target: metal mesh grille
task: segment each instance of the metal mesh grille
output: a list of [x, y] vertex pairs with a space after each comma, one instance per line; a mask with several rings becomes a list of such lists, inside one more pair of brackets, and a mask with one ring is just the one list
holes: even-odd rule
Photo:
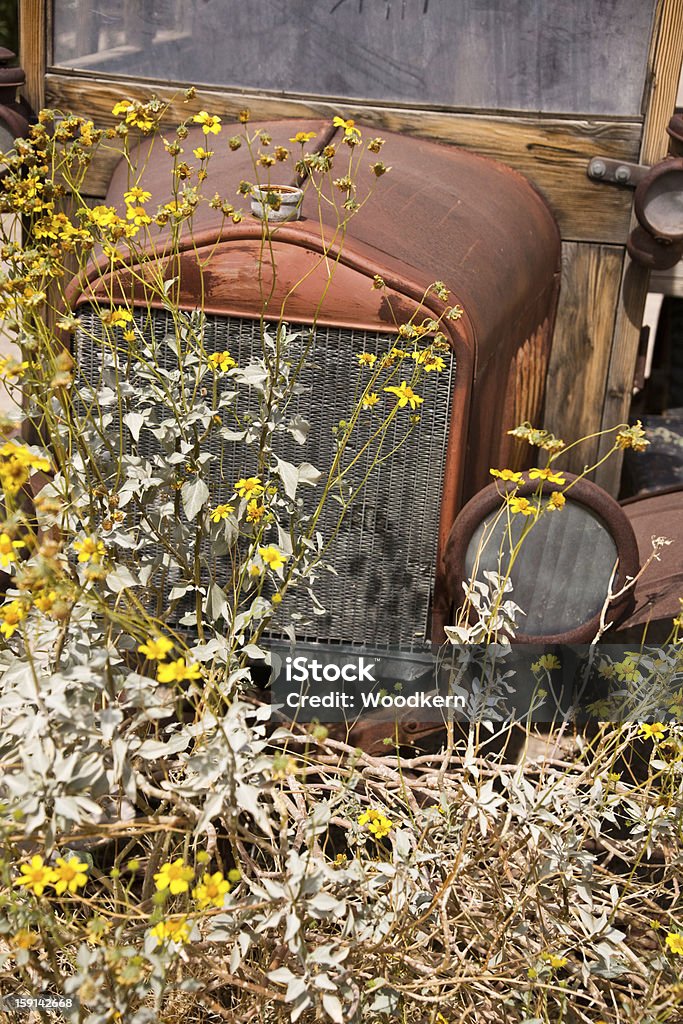
[[[289, 591], [270, 632], [275, 636], [295, 615], [297, 637], [302, 640], [357, 644], [378, 648], [420, 649], [429, 641], [430, 606], [435, 570], [439, 514], [455, 367], [453, 358], [443, 372], [425, 374], [419, 387], [425, 403], [419, 407], [421, 421], [402, 445], [409, 409], [394, 419], [382, 451], [393, 455], [376, 470], [348, 512], [325, 556], [338, 573], [320, 572], [313, 588], [326, 613], [313, 615], [310, 597], [301, 587]], [[299, 413], [312, 425], [305, 445], [299, 445], [288, 435], [282, 435], [280, 457], [297, 464], [306, 460], [325, 473], [335, 455], [334, 427], [351, 411], [358, 352], [385, 353], [395, 342], [395, 337], [361, 330], [318, 326], [299, 380], [301, 387], [287, 410], [288, 418]], [[203, 341], [207, 352], [229, 350], [241, 366], [261, 355], [260, 328], [255, 320], [207, 315]], [[215, 479], [209, 480], [212, 506], [229, 500], [235, 479], [255, 473], [249, 449], [241, 443], [227, 444], [224, 440], [207, 443], [218, 457]], [[112, 353], [97, 343], [102, 330], [99, 318], [89, 306], [81, 306], [77, 312], [83, 327], [76, 337], [77, 363], [81, 377], [96, 388], [103, 379], [103, 360], [112, 361]], [[165, 311], [137, 312], [136, 324], [149, 340], [156, 339], [159, 364], [177, 365], [171, 349], [159, 343], [174, 330], [172, 319]], [[325, 540], [337, 530], [340, 506], [332, 500], [316, 525]], [[356, 449], [376, 430], [377, 417], [369, 414], [361, 420]], [[136, 450], [144, 458], [158, 449], [156, 440], [143, 428]], [[207, 548], [202, 554], [216, 579], [227, 578], [227, 560], [222, 573], [220, 562]], [[300, 492], [306, 512], [316, 506], [320, 489], [305, 487]], [[372, 460], [370, 450], [353, 469], [356, 483], [364, 478]], [[300, 330], [307, 343], [312, 328], [291, 323], [290, 330]], [[130, 397], [125, 398], [125, 410], [135, 411], [133, 379]], [[234, 387], [224, 374], [218, 386]]]

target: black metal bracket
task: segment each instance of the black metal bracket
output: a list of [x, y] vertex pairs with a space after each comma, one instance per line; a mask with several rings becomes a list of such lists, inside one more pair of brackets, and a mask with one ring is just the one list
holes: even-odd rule
[[588, 165], [587, 175], [592, 181], [624, 187], [635, 188], [650, 170], [651, 168], [645, 165], [637, 164], [596, 156], [591, 159]]

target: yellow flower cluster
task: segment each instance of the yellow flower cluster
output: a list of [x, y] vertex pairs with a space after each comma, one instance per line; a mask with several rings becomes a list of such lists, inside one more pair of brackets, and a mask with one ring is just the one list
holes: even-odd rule
[[50, 460], [43, 456], [35, 454], [28, 447], [12, 441], [8, 441], [0, 447], [0, 482], [6, 495], [15, 495], [29, 480], [32, 471], [49, 472], [51, 468]]
[[139, 232], [139, 226], [119, 216], [114, 207], [99, 205], [86, 212], [87, 220], [98, 229], [103, 239], [111, 243], [123, 238], [132, 238]]
[[106, 549], [104, 543], [94, 536], [87, 536], [81, 540], [74, 541], [73, 547], [77, 554], [79, 563], [91, 562], [95, 564], [100, 564], [106, 555]]
[[411, 358], [413, 358], [417, 364], [423, 367], [425, 371], [429, 372], [434, 371], [441, 372], [446, 366], [445, 360], [430, 348], [419, 351], [416, 351], [411, 354]]
[[155, 100], [147, 103], [129, 99], [125, 99], [116, 103], [111, 113], [116, 117], [124, 117], [125, 124], [139, 130], [144, 134], [148, 134], [153, 131], [157, 123], [157, 113], [154, 108]]
[[506, 432], [518, 439], [525, 440], [531, 445], [541, 448], [552, 453], [559, 452], [565, 447], [565, 443], [548, 431], [532, 427], [530, 423], [526, 422]]
[[393, 823], [381, 811], [371, 808], [361, 814], [357, 819], [360, 826], [365, 828], [372, 834], [375, 839], [380, 839], [388, 835], [393, 827]]
[[635, 425], [621, 429], [617, 434], [615, 439], [615, 443], [618, 448], [624, 450], [630, 448], [638, 452], [644, 451], [650, 443], [646, 438], [641, 422], [639, 419]]
[[40, 897], [48, 886], [54, 888], [55, 892], [60, 895], [67, 891], [73, 894], [87, 884], [87, 872], [89, 868], [87, 863], [79, 861], [74, 855], [67, 860], [61, 857], [57, 858], [53, 867], [45, 863], [42, 855], [34, 855], [27, 864], [20, 865], [20, 876], [14, 880], [13, 884], [22, 886]]

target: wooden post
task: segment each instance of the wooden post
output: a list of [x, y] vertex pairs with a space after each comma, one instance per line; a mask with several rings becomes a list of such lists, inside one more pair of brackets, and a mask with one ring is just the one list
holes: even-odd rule
[[[657, 13], [658, 30], [652, 40], [650, 67], [650, 90], [640, 154], [640, 163], [652, 164], [665, 157], [668, 147], [666, 127], [674, 110], [683, 54], [683, 0], [661, 0]], [[608, 429], [627, 419], [630, 406], [643, 313], [649, 284], [649, 270], [634, 263], [627, 254], [625, 259], [602, 414], [602, 429]], [[596, 481], [613, 494], [618, 494], [622, 460], [620, 455], [611, 459], [596, 472]], [[611, 446], [613, 435], [601, 441], [600, 454], [606, 452]], [[632, 214], [632, 228], [638, 222]]]
[[45, 105], [45, 79], [47, 64], [47, 3], [43, 0], [22, 0], [19, 7], [20, 63], [26, 74], [26, 81], [22, 91], [27, 101], [36, 113]]

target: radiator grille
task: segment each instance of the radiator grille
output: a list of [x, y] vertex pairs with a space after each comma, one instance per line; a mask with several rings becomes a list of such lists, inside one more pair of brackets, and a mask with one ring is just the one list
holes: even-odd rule
[[[298, 640], [359, 644], [368, 647], [411, 650], [422, 648], [429, 640], [430, 601], [434, 582], [439, 515], [455, 368], [453, 358], [445, 370], [425, 374], [419, 387], [425, 403], [420, 406], [421, 421], [409, 438], [381, 467], [377, 468], [340, 529], [326, 557], [338, 574], [322, 573], [315, 584], [315, 593], [326, 613], [313, 615], [310, 598], [301, 587], [288, 593], [272, 625], [271, 635], [276, 637], [295, 615]], [[396, 342], [393, 336], [359, 330], [318, 326], [299, 380], [302, 388], [288, 408], [288, 417], [299, 414], [312, 424], [304, 446], [284, 435], [279, 456], [297, 464], [306, 461], [323, 470], [330, 466], [335, 450], [333, 428], [349, 411], [349, 382], [356, 379], [358, 352], [384, 353]], [[259, 323], [246, 319], [207, 315], [203, 339], [207, 352], [229, 350], [242, 366], [261, 354]], [[112, 351], [97, 343], [103, 328], [93, 308], [84, 305], [77, 310], [82, 326], [76, 337], [77, 368], [84, 385], [100, 387], [104, 367], [113, 363]], [[212, 506], [230, 500], [233, 481], [255, 471], [247, 447], [218, 440], [207, 445], [219, 457], [215, 479], [210, 479]], [[136, 325], [150, 339], [156, 339], [159, 365], [177, 366], [172, 350], [161, 341], [174, 333], [172, 318], [165, 311], [137, 312]], [[337, 523], [339, 505], [331, 503], [318, 521], [318, 530], [327, 539]], [[404, 437], [408, 409], [403, 417], [397, 417], [384, 445], [388, 452]], [[159, 448], [155, 438], [143, 427], [136, 450], [144, 458]], [[227, 568], [207, 548], [202, 555], [217, 580], [227, 577]], [[128, 373], [129, 389], [124, 389], [122, 412], [135, 411], [135, 379]], [[318, 489], [302, 488], [301, 495], [309, 512], [317, 501]], [[356, 466], [356, 480], [363, 480], [371, 459], [369, 452]], [[361, 428], [368, 438], [378, 419], [368, 415]], [[290, 330], [300, 330], [307, 340], [312, 328], [291, 323]], [[219, 387], [234, 387], [229, 378], [221, 375]], [[126, 354], [118, 353], [119, 376]], [[163, 585], [169, 590], [174, 580], [165, 580]]]

